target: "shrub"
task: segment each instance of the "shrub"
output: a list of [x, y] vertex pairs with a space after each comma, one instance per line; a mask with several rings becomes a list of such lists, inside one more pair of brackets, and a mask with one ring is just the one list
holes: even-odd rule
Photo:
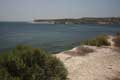
[[67, 75], [67, 71], [64, 66], [62, 62], [55, 57], [54, 57], [49, 54], [48, 54], [44, 51], [40, 49], [35, 49], [31, 47], [25, 46], [17, 46], [17, 47], [6, 55], [1, 55], [0, 58], [0, 80], [66, 80]]
[[105, 35], [100, 35], [102, 36], [99, 36], [94, 39], [89, 40], [85, 41], [82, 42], [82, 45], [87, 45], [96, 46], [100, 47], [98, 46], [109, 46], [110, 44], [107, 39], [109, 38]]
[[120, 34], [118, 34], [114, 37], [116, 38], [112, 40], [115, 42], [115, 46], [118, 47], [120, 47]]

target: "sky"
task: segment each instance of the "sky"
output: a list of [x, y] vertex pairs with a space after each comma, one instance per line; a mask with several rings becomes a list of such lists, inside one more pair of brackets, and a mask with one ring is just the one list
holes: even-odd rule
[[30, 21], [34, 19], [50, 19], [67, 18], [73, 18], [90, 17], [120, 17], [120, 0], [0, 0], [0, 21]]

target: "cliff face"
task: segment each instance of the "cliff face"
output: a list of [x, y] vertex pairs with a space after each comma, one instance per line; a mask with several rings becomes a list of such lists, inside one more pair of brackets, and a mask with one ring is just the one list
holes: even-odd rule
[[55, 24], [120, 24], [120, 18], [118, 17], [113, 17], [111, 18], [87, 18], [73, 19], [43, 19], [45, 20], [42, 19], [34, 20], [34, 22], [41, 23]]

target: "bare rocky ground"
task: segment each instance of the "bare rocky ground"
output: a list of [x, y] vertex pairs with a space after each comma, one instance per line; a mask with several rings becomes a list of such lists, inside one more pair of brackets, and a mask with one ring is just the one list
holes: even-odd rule
[[68, 79], [71, 80], [120, 80], [120, 52], [116, 51], [116, 47], [114, 47], [114, 42], [112, 41], [113, 37], [111, 35], [110, 38], [108, 40], [111, 44], [111, 46], [95, 47], [97, 46], [79, 46], [68, 51], [65, 51], [55, 55], [58, 58], [64, 63], [66, 68], [67, 68], [68, 72]]

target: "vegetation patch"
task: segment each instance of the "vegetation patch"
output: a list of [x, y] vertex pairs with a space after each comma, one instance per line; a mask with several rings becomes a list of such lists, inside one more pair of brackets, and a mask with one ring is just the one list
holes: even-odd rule
[[49, 54], [48, 54], [44, 51], [40, 49], [36, 49], [28, 46], [17, 46], [16, 48], [6, 54], [4, 54], [0, 55], [0, 80], [66, 80], [67, 78], [67, 71], [64, 66], [62, 62], [55, 57], [54, 57]]
[[77, 47], [75, 51], [66, 51], [63, 53], [73, 56], [85, 56], [90, 53], [93, 52], [94, 52], [94, 50], [90, 48], [81, 46], [82, 47]]
[[114, 37], [116, 38], [112, 40], [115, 42], [115, 46], [118, 47], [120, 47], [120, 33], [116, 33], [118, 34]]
[[80, 50], [80, 55], [83, 56], [84, 56], [92, 52], [94, 52], [94, 50], [87, 47], [81, 47]]
[[101, 47], [99, 46], [109, 46], [110, 44], [107, 39], [108, 39], [108, 36], [106, 35], [101, 35], [93, 39], [89, 40], [88, 40], [81, 42], [82, 45], [86, 45], [95, 46]]

